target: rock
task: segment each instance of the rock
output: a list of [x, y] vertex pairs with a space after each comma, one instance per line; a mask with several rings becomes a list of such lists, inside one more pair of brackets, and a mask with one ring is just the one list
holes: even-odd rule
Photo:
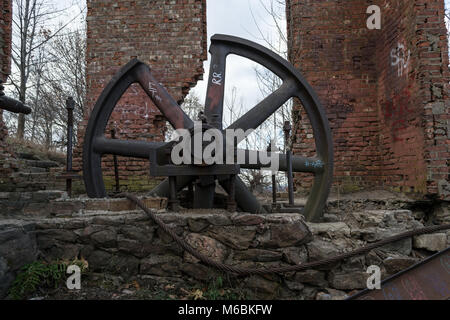
[[136, 256], [137, 257], [142, 258], [146, 256], [146, 251], [143, 245], [140, 241], [129, 239], [126, 238], [121, 235], [119, 235], [117, 239], [117, 246], [119, 250]]
[[199, 232], [203, 231], [210, 225], [208, 221], [205, 219], [193, 219], [191, 218], [187, 221], [190, 231], [198, 233]]
[[252, 227], [246, 227], [226, 226], [224, 227], [213, 227], [208, 229], [207, 234], [208, 236], [213, 238], [234, 249], [240, 250], [244, 250], [249, 248], [252, 243], [256, 233], [255, 229]]
[[330, 294], [322, 292], [318, 292], [316, 296], [316, 300], [332, 300], [332, 296]]
[[261, 216], [257, 215], [247, 214], [237, 214], [231, 217], [232, 220], [235, 225], [249, 226], [250, 225], [257, 225], [261, 224], [265, 222], [265, 218]]
[[152, 241], [154, 235], [155, 227], [147, 226], [141, 226], [139, 227], [131, 225], [127, 225], [129, 226], [124, 226], [120, 228], [120, 233], [124, 235], [125, 237], [130, 239], [135, 240], [142, 242], [148, 241]]
[[12, 272], [10, 272], [7, 262], [4, 258], [0, 256], [0, 299], [2, 299], [5, 297], [10, 286], [14, 280], [14, 276]]
[[435, 252], [436, 251], [441, 251], [447, 248], [447, 235], [444, 233], [437, 233], [433, 234], [426, 234], [414, 237], [414, 247], [420, 249], [424, 249]]
[[139, 272], [139, 261], [137, 258], [130, 256], [124, 256], [120, 255], [120, 256], [116, 255], [112, 256], [106, 269], [108, 271], [118, 275], [128, 277], [133, 275], [137, 275]]
[[[219, 262], [223, 262], [227, 255], [227, 248], [223, 244], [216, 240], [212, 238], [202, 235], [195, 233], [190, 233], [185, 239], [186, 242], [193, 247], [196, 251], [213, 260]], [[191, 263], [196, 263], [200, 261], [190, 254], [185, 251], [184, 258], [185, 261]]]
[[116, 245], [117, 238], [117, 234], [115, 230], [111, 228], [112, 229], [108, 229], [94, 233], [91, 236], [92, 241], [93, 239], [94, 244], [100, 247], [109, 248], [115, 247]]
[[316, 300], [343, 300], [347, 298], [348, 296], [345, 292], [329, 288], [324, 289], [328, 292], [319, 292], [316, 297]]
[[312, 235], [305, 223], [299, 221], [289, 224], [284, 224], [272, 225], [270, 229], [270, 238], [266, 239], [262, 237], [260, 243], [261, 247], [272, 248], [279, 248], [295, 246], [302, 244], [309, 243], [312, 239]]
[[217, 278], [218, 274], [215, 270], [204, 265], [200, 264], [184, 263], [181, 267], [181, 271], [191, 277], [199, 281], [206, 282], [210, 281], [213, 279]]
[[331, 242], [325, 241], [321, 239], [316, 239], [312, 242], [307, 244], [308, 255], [310, 261], [317, 261], [327, 259], [331, 257], [333, 257], [341, 253], [339, 248]]
[[383, 263], [386, 269], [386, 272], [391, 275], [399, 272], [404, 270], [418, 262], [418, 259], [413, 258], [409, 257], [389, 257], [383, 261]]
[[258, 262], [263, 262], [278, 261], [282, 259], [283, 253], [281, 252], [273, 251], [258, 249], [247, 249], [249, 250], [242, 251], [238, 251], [233, 255], [233, 259], [238, 260], [248, 260]]
[[276, 297], [279, 285], [276, 281], [272, 281], [264, 278], [260, 276], [251, 276], [246, 279], [246, 288], [250, 289], [251, 294], [255, 296], [255, 298], [266, 299], [270, 299]]
[[355, 256], [357, 257], [353, 257], [343, 260], [341, 267], [342, 267], [343, 271], [349, 272], [353, 271], [364, 270], [365, 266], [365, 257], [363, 256]]
[[335, 214], [324, 214], [323, 219], [323, 221], [327, 223], [332, 222], [339, 222], [339, 217]]
[[328, 282], [325, 278], [325, 273], [317, 270], [309, 269], [309, 270], [298, 272], [295, 275], [295, 281], [300, 283], [307, 284], [320, 287], [324, 287], [328, 286]]
[[298, 282], [285, 280], [284, 282], [288, 288], [289, 289], [293, 291], [302, 291], [304, 289], [304, 285], [302, 283]]
[[37, 247], [36, 238], [33, 233], [29, 232], [25, 229], [22, 229], [22, 225], [18, 223], [18, 225], [7, 227], [3, 224], [3, 230], [0, 229], [0, 255], [7, 263], [8, 268], [10, 272], [14, 272], [18, 270], [23, 266], [34, 261], [37, 256]]
[[434, 214], [435, 222], [437, 222], [439, 224], [445, 224], [450, 223], [450, 205], [447, 201], [447, 203], [442, 203], [435, 209]]
[[109, 253], [104, 251], [99, 250], [95, 250], [97, 251], [94, 251], [90, 254], [88, 259], [89, 267], [92, 271], [103, 271], [109, 264], [110, 260], [113, 256]]
[[77, 236], [74, 232], [70, 230], [58, 229], [49, 229], [47, 230], [40, 230], [36, 232], [37, 237], [45, 236], [45, 237], [66, 242], [74, 242], [77, 240]]
[[350, 235], [350, 229], [348, 225], [343, 222], [331, 222], [329, 223], [307, 223], [307, 225], [311, 231], [314, 235], [323, 235], [329, 237], [327, 238], [344, 237], [342, 236], [349, 237]]
[[175, 256], [168, 256], [170, 255], [159, 256], [155, 255], [145, 259], [141, 259], [140, 270], [140, 274], [147, 274], [161, 276], [172, 276], [180, 273], [180, 267], [182, 264], [182, 258]]
[[331, 286], [336, 289], [342, 290], [346, 290], [363, 289], [367, 287], [367, 279], [369, 276], [369, 274], [364, 272], [338, 273], [332, 271], [330, 274], [329, 281]]
[[306, 263], [308, 260], [308, 254], [307, 250], [305, 246], [302, 246], [298, 247], [290, 247], [281, 249], [281, 251], [283, 255], [282, 260], [290, 264], [298, 265], [299, 264]]

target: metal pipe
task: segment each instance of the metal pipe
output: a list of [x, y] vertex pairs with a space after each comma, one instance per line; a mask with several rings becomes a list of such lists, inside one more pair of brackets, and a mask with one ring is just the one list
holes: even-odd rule
[[[115, 192], [120, 192], [120, 185], [118, 167], [118, 161], [117, 156], [115, 153], [113, 156], [114, 169], [115, 181]], [[111, 139], [116, 139], [115, 132], [116, 134], [116, 129], [114, 128], [112, 129], [111, 130]]]
[[16, 113], [30, 114], [32, 109], [25, 105], [20, 101], [7, 97], [3, 91], [5, 87], [1, 84], [4, 82], [0, 79], [0, 109], [3, 109], [11, 112]]
[[236, 210], [235, 191], [236, 188], [235, 187], [236, 175], [230, 175], [229, 182], [229, 186], [227, 204], [227, 210], [230, 212], [235, 212]]
[[[72, 172], [73, 148], [73, 111], [75, 106], [75, 102], [72, 97], [68, 97], [66, 101], [67, 117], [67, 153], [66, 172], [68, 173]], [[66, 180], [66, 190], [70, 198], [72, 195], [72, 178], [68, 177]]]
[[288, 187], [289, 203], [292, 207], [294, 205], [294, 201], [293, 180], [292, 159], [292, 155], [289, 144], [290, 134], [292, 128], [290, 122], [291, 121], [285, 121], [283, 128], [285, 141], [286, 157], [287, 171]]
[[176, 183], [176, 176], [169, 176], [169, 199], [168, 201], [169, 209], [173, 211], [177, 211], [179, 209], [177, 196]]

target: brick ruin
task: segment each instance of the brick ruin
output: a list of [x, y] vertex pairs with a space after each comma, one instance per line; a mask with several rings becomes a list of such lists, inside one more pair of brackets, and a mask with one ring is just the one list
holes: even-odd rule
[[[433, 198], [450, 199], [449, 176], [449, 120], [450, 108], [449, 91], [448, 44], [444, 16], [444, 0], [429, 0], [370, 1], [366, 0], [332, 1], [308, 1], [288, 0], [286, 5], [290, 59], [301, 71], [316, 91], [327, 113], [333, 133], [335, 156], [335, 187], [341, 192], [380, 187], [421, 197], [426, 195]], [[310, 126], [301, 107], [298, 102], [293, 113], [298, 122], [293, 148], [296, 153], [314, 153]], [[366, 23], [369, 16], [365, 10], [374, 3], [382, 9], [382, 30], [368, 30]], [[297, 176], [297, 191], [309, 187], [308, 180]]]
[[[2, 0], [0, 3], [0, 80], [4, 82], [6, 81], [6, 79], [10, 72], [11, 60], [10, 62], [11, 46], [11, 34], [12, 4], [10, 0]], [[7, 129], [3, 121], [3, 110], [0, 109], [0, 156], [4, 152], [6, 147], [5, 143], [5, 139], [7, 135]]]
[[[190, 89], [203, 75], [203, 61], [207, 59], [206, 0], [172, 1], [98, 1], [88, 1], [87, 29], [87, 105], [84, 111], [85, 120], [80, 125], [78, 132], [80, 146], [83, 142], [84, 130], [91, 111], [99, 95], [115, 73], [135, 56], [150, 66], [155, 77], [165, 86], [176, 101], [181, 102]], [[110, 119], [110, 128], [116, 128], [116, 137], [120, 139], [160, 141], [164, 140], [166, 121], [138, 84], [130, 88], [118, 103]], [[121, 188], [133, 191], [151, 190], [156, 181], [149, 177], [148, 161], [137, 159], [119, 157], [119, 168]], [[103, 165], [106, 190], [111, 190], [114, 179], [112, 156], [105, 156]], [[81, 147], [76, 151], [74, 169], [81, 170]]]
[[[316, 90], [326, 109], [333, 130], [336, 156], [336, 182], [351, 191], [357, 188], [387, 187], [400, 191], [446, 197], [445, 185], [448, 181], [448, 77], [447, 43], [443, 21], [443, 1], [385, 1], [348, 0], [337, 5], [335, 1], [305, 1], [287, 0], [290, 57]], [[130, 201], [123, 199], [68, 198], [64, 191], [51, 190], [30, 191], [17, 189], [0, 193], [0, 287], [0, 299], [4, 296], [22, 266], [37, 259], [86, 258], [90, 271], [118, 275], [128, 282], [130, 278], [160, 283], [204, 284], [220, 276], [215, 270], [201, 263], [185, 252]], [[366, 192], [361, 198], [330, 197], [322, 223], [306, 223], [301, 213], [254, 215], [218, 211], [177, 213], [166, 211], [167, 199], [148, 197], [142, 199], [149, 207], [159, 211], [160, 218], [196, 249], [214, 259], [234, 266], [253, 268], [287, 266], [316, 261], [356, 249], [398, 233], [422, 227], [428, 223], [444, 224], [450, 222], [449, 202], [424, 210], [413, 200], [390, 194], [388, 198], [377, 198]], [[177, 101], [181, 101], [188, 90], [203, 75], [202, 61], [206, 59], [206, 0], [166, 1], [96, 1], [88, 1], [88, 43], [87, 64], [88, 102], [78, 135], [81, 143], [90, 111], [100, 93], [117, 70], [132, 58], [137, 57], [147, 63]], [[383, 279], [450, 245], [450, 231], [403, 240], [329, 266], [279, 275], [242, 277], [236, 281], [252, 298], [315, 299], [341, 299], [365, 287], [368, 275], [365, 271], [369, 265], [380, 265]], [[164, 136], [165, 121], [139, 87], [132, 87], [119, 103], [112, 117], [111, 128], [117, 128], [117, 138], [161, 140]], [[147, 162], [120, 158], [121, 185], [125, 188], [142, 190], [152, 188]], [[309, 128], [297, 104], [296, 140], [294, 146], [296, 152], [312, 152]], [[365, 27], [367, 5], [379, 2], [383, 10], [383, 30], [368, 31]], [[8, 46], [0, 52], [8, 54], [10, 23], [2, 24], [1, 40]], [[2, 19], [10, 16], [10, 1], [2, 1]], [[81, 148], [76, 149], [76, 168], [80, 169]], [[104, 167], [112, 169], [111, 158], [106, 157]], [[9, 59], [2, 59], [2, 68], [9, 69]], [[111, 179], [112, 171], [106, 171], [105, 180]]]
[[[312, 85], [326, 110], [333, 132], [335, 156], [335, 189], [343, 193], [362, 189], [385, 188], [422, 197], [449, 199], [449, 152], [448, 135], [449, 107], [448, 84], [449, 80], [447, 39], [444, 18], [444, 1], [384, 1], [352, 0], [339, 3], [324, 1], [314, 3], [291, 0], [286, 3], [290, 59]], [[80, 143], [75, 152], [74, 170], [81, 170], [81, 146], [88, 118], [98, 96], [115, 73], [132, 58], [136, 57], [150, 65], [156, 77], [166, 86], [173, 97], [180, 103], [189, 90], [203, 74], [202, 62], [206, 59], [206, 0], [190, 0], [182, 3], [142, 1], [88, 1], [87, 31], [87, 105], [84, 111], [84, 120], [79, 126], [78, 136]], [[132, 86], [120, 101], [111, 118], [109, 129], [115, 127], [117, 138], [135, 140], [164, 140], [165, 120], [139, 86]], [[156, 182], [148, 176], [148, 162], [143, 160], [118, 157], [121, 188], [133, 191], [150, 190]], [[298, 103], [294, 111], [294, 153], [314, 153], [311, 128]], [[2, 75], [9, 72], [11, 1], [3, 0], [1, 4], [2, 26], [1, 41]], [[382, 30], [368, 30], [366, 8], [374, 3], [382, 8]], [[113, 182], [112, 157], [107, 155], [103, 161], [105, 185], [111, 190]], [[297, 192], [309, 189], [309, 180], [297, 175]], [[6, 128], [0, 118], [1, 149], [5, 148]]]

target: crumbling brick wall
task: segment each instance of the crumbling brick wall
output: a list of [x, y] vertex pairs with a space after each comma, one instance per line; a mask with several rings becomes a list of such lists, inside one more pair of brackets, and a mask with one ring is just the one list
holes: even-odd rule
[[[81, 146], [83, 142], [84, 132], [91, 111], [100, 94], [115, 73], [134, 57], [150, 65], [154, 76], [165, 86], [176, 101], [181, 102], [190, 89], [203, 76], [203, 61], [207, 59], [206, 44], [206, 0], [168, 1], [151, 1], [145, 0], [123, 1], [88, 0], [87, 27], [87, 104], [84, 111], [84, 119], [78, 132], [79, 144], [75, 157], [74, 169], [81, 169]], [[166, 121], [141, 88], [137, 85], [133, 85], [120, 100], [110, 119], [110, 127], [117, 130], [116, 137], [120, 139], [160, 141], [164, 139]], [[143, 160], [119, 157], [119, 171], [122, 188], [130, 190], [149, 190], [154, 184], [154, 180], [150, 178], [148, 161]], [[109, 185], [113, 182], [112, 156], [105, 156], [103, 164], [105, 185]]]
[[[327, 1], [319, 2], [290, 0], [287, 4], [289, 51], [290, 59], [301, 71], [317, 92], [326, 111], [333, 133], [335, 157], [335, 186], [341, 191], [352, 191], [363, 188], [385, 187], [402, 192], [420, 195], [436, 195], [442, 198], [449, 197], [449, 192], [445, 189], [448, 184], [448, 112], [449, 100], [445, 89], [449, 81], [447, 40], [444, 19], [444, 0], [405, 0], [391, 1], [348, 0], [343, 2]], [[312, 132], [301, 106], [298, 102], [294, 109], [294, 118], [297, 122], [293, 147], [295, 153], [314, 154]], [[369, 30], [366, 25], [367, 16], [366, 11], [371, 4], [378, 4], [382, 11], [382, 30]], [[297, 190], [309, 188], [309, 180], [297, 179]]]
[[[11, 48], [11, 36], [12, 14], [12, 4], [11, 0], [1, 0], [0, 3], [0, 80], [5, 82], [10, 72], [11, 60], [10, 62]], [[6, 176], [10, 174], [10, 166], [3, 163], [10, 155], [7, 149], [6, 140], [8, 133], [7, 128], [3, 120], [3, 111], [1, 108], [0, 111], [0, 176]]]
[[[10, 63], [11, 47], [11, 35], [12, 13], [12, 4], [11, 0], [1, 0], [0, 3], [0, 80], [5, 82], [7, 78], [10, 73], [10, 69], [11, 61]], [[3, 121], [3, 112], [0, 108], [0, 152], [2, 152], [4, 148], [4, 141], [7, 135], [6, 127]]]

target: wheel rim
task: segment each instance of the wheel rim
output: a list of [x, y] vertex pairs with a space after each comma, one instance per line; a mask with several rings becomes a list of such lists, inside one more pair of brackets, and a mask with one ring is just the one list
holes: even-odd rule
[[[208, 124], [222, 129], [223, 106], [226, 75], [226, 59], [228, 55], [233, 54], [247, 58], [267, 68], [279, 77], [283, 82], [281, 86], [232, 124], [226, 129], [255, 129], [281, 107], [288, 99], [295, 97], [301, 101], [313, 129], [317, 156], [312, 158], [292, 155], [293, 172], [306, 172], [314, 174], [314, 181], [304, 209], [307, 220], [313, 221], [320, 218], [331, 188], [333, 168], [333, 150], [331, 133], [325, 113], [314, 91], [295, 67], [287, 61], [264, 47], [248, 40], [226, 35], [214, 35], [211, 39], [211, 64], [204, 113]], [[104, 134], [108, 120], [117, 102], [132, 83], [139, 83], [149, 97], [175, 129], [192, 129], [193, 123], [174, 100], [152, 75], [149, 67], [135, 58], [121, 69], [104, 90], [97, 102], [93, 110], [87, 126], [83, 151], [83, 166], [86, 191], [90, 197], [106, 197], [106, 192], [103, 182], [101, 168], [101, 155], [106, 154], [114, 154], [148, 159], [149, 150], [167, 145], [163, 142], [128, 141], [105, 139]], [[242, 181], [236, 178], [236, 202], [245, 211], [256, 213], [264, 211], [257, 199], [249, 192]], [[168, 196], [169, 188], [167, 179], [151, 192], [160, 196]], [[177, 179], [177, 190], [182, 189], [196, 178], [195, 176], [182, 176]], [[280, 171], [286, 171], [286, 156], [280, 155]], [[241, 168], [257, 168], [261, 166], [244, 163]], [[221, 186], [228, 190], [228, 180], [221, 180]], [[214, 197], [213, 190], [202, 190], [209, 197]]]

